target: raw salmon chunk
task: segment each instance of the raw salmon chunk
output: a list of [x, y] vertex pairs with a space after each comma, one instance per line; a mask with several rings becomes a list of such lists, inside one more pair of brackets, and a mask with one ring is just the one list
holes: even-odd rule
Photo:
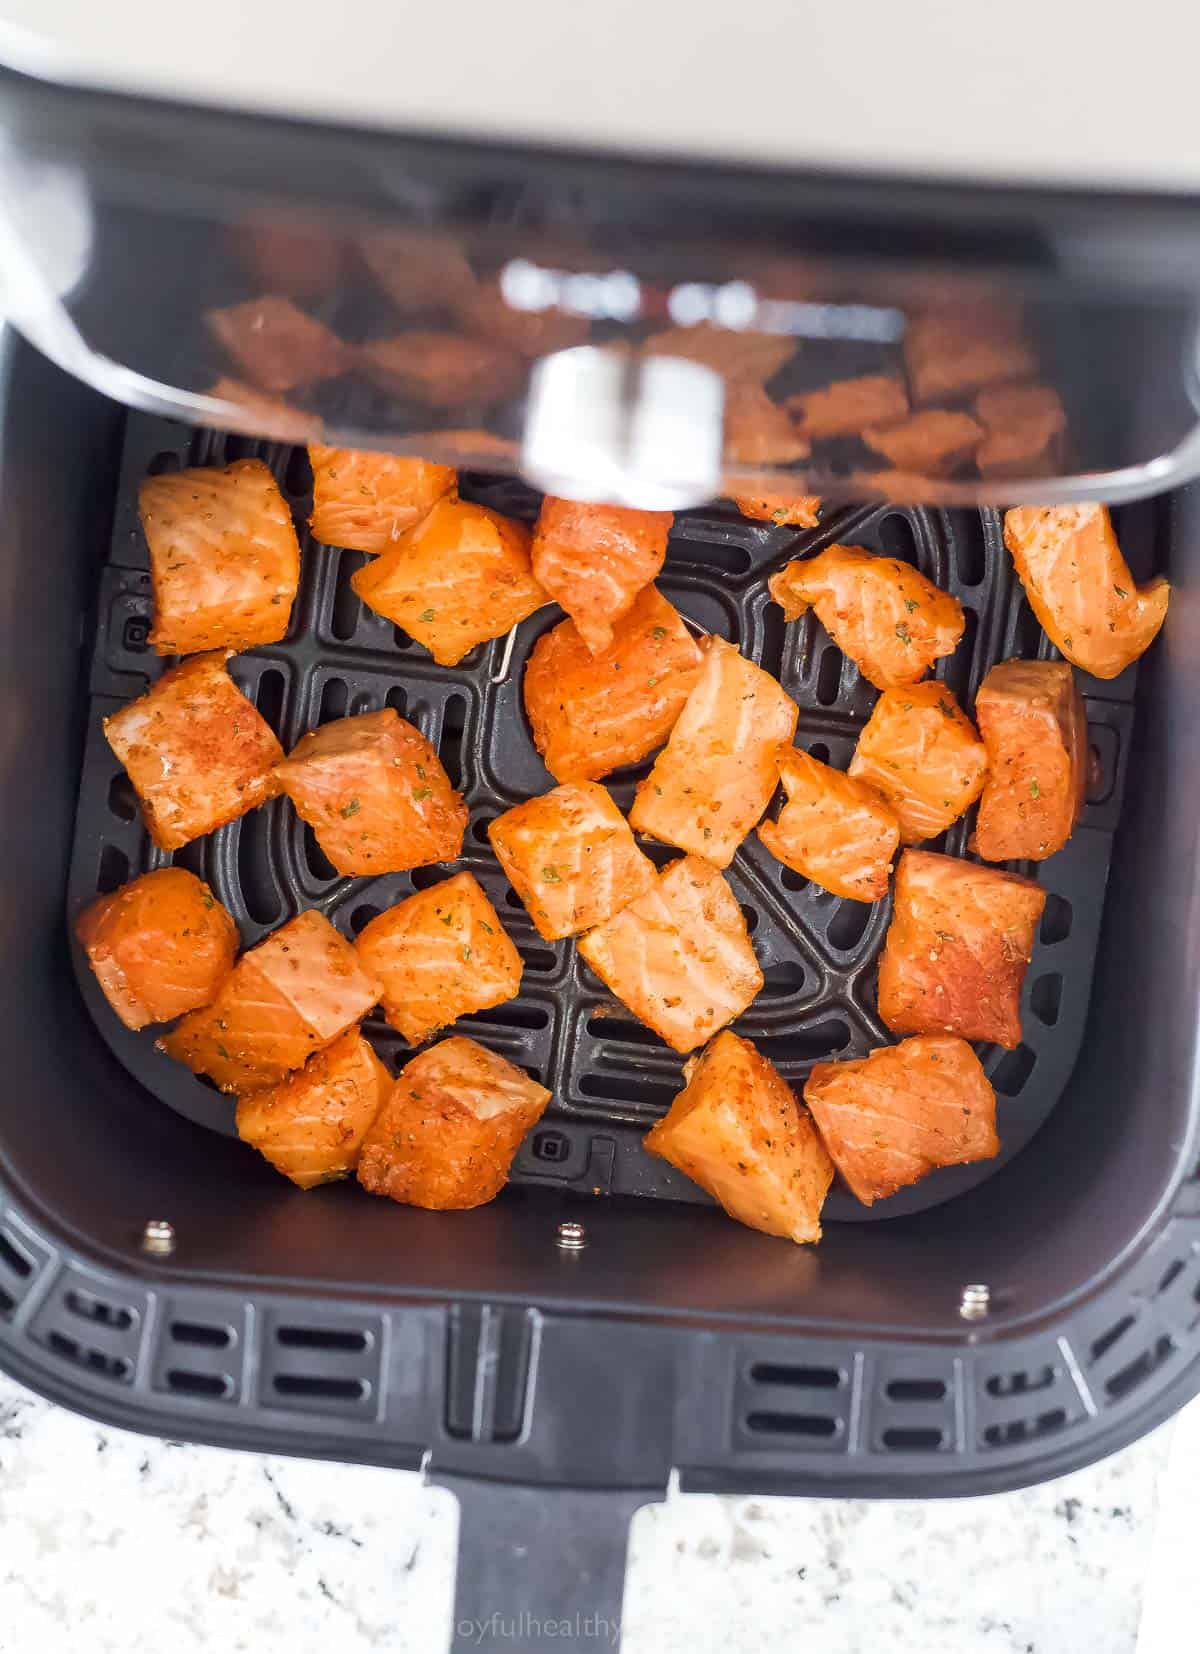
[[588, 337], [590, 324], [587, 318], [569, 315], [554, 308], [536, 311], [514, 309], [505, 299], [498, 283], [478, 283], [457, 297], [454, 308], [459, 321], [467, 331], [516, 352], [523, 357], [534, 358], [582, 344]]
[[665, 741], [700, 674], [702, 654], [681, 616], [652, 584], [639, 593], [628, 613], [615, 623], [610, 648], [594, 656], [570, 619], [545, 633], [531, 650], [524, 677], [524, 700], [535, 743], [549, 772], [560, 782], [598, 779], [619, 768], [639, 762]]
[[855, 662], [863, 676], [878, 689], [886, 689], [914, 683], [924, 676], [936, 659], [952, 654], [964, 631], [964, 617], [960, 604], [909, 564], [896, 559], [874, 555], [860, 547], [834, 545], [814, 557], [793, 561], [768, 580], [770, 593], [789, 621], [797, 619], [811, 606], [838, 647]]
[[748, 467], [769, 466], [794, 462], [809, 457], [811, 445], [797, 431], [785, 408], [774, 402], [757, 380], [740, 379], [727, 382], [725, 394], [723, 455], [726, 464]]
[[493, 820], [488, 829], [488, 838], [504, 871], [526, 907], [539, 933], [547, 940], [557, 940], [603, 923], [653, 885], [656, 877], [654, 865], [637, 846], [629, 826], [606, 790], [594, 782], [566, 783], [544, 795], [519, 804]]
[[546, 496], [534, 532], [531, 551], [533, 575], [544, 591], [564, 608], [592, 653], [601, 654], [612, 645], [614, 624], [629, 612], [639, 592], [657, 577], [663, 565], [673, 514], [574, 502]]
[[866, 445], [884, 455], [895, 468], [902, 472], [938, 477], [948, 476], [971, 457], [986, 435], [982, 426], [967, 413], [930, 409], [888, 426], [867, 428], [862, 434]]
[[780, 775], [787, 797], [777, 822], [765, 821], [758, 830], [761, 841], [778, 860], [836, 895], [870, 903], [886, 895], [892, 863], [898, 847], [900, 830], [897, 816], [877, 789], [794, 749], [783, 758]]
[[1118, 544], [1107, 508], [1101, 504], [1052, 507], [1019, 507], [1005, 513], [1004, 537], [1031, 607], [1050, 639], [1073, 664], [1101, 679], [1115, 678], [1150, 646], [1165, 618], [1171, 589], [1161, 577], [1137, 587]]
[[305, 1189], [351, 1176], [357, 1166], [362, 1143], [393, 1084], [390, 1075], [368, 1042], [355, 1026], [308, 1059], [304, 1066], [277, 1084], [239, 1098], [236, 1115], [238, 1135], [294, 1183]]
[[314, 1052], [324, 1049], [364, 1016], [381, 997], [381, 984], [363, 970], [354, 948], [318, 911], [308, 909], [283, 925], [254, 948], [243, 954], [209, 1006], [186, 1015], [176, 1028], [158, 1040], [159, 1049], [198, 1073], [210, 1076], [222, 1090], [241, 1095], [278, 1083], [290, 1071], [301, 1068]]
[[309, 521], [314, 536], [325, 544], [376, 555], [390, 549], [401, 534], [423, 519], [437, 501], [457, 485], [454, 468], [406, 456], [331, 447], [317, 442], [307, 445], [313, 473], [313, 509]]
[[988, 772], [979, 806], [973, 849], [986, 860], [1044, 859], [1065, 845], [1083, 808], [1087, 766], [1087, 725], [1085, 708], [1070, 666], [1066, 663], [1012, 660], [995, 665], [986, 676], [976, 698], [976, 719], [988, 753]]
[[849, 775], [877, 787], [899, 818], [902, 843], [911, 844], [939, 835], [980, 796], [987, 771], [987, 752], [970, 720], [963, 714], [950, 690], [940, 682], [929, 681], [883, 692], [861, 734], [849, 767]]
[[285, 398], [265, 392], [239, 379], [222, 375], [202, 394], [236, 406], [240, 415], [250, 422], [256, 435], [291, 443], [304, 441], [320, 432], [322, 425], [320, 417], [314, 413], [294, 407]]
[[763, 384], [777, 373], [794, 355], [797, 348], [795, 340], [788, 337], [724, 328], [709, 322], [701, 322], [691, 327], [676, 327], [648, 337], [642, 344], [642, 354], [679, 357], [699, 363], [728, 378], [753, 380]]
[[364, 263], [381, 288], [398, 308], [406, 311], [443, 307], [474, 291], [476, 280], [461, 242], [450, 236], [422, 228], [410, 230], [401, 229], [371, 232], [361, 238], [358, 244]]
[[834, 382], [822, 388], [787, 398], [785, 405], [801, 433], [808, 439], [817, 441], [857, 435], [868, 427], [887, 425], [903, 419], [909, 412], [908, 397], [902, 381], [889, 375], [872, 375]]
[[278, 641], [286, 634], [299, 581], [300, 551], [291, 514], [268, 467], [260, 459], [238, 460], [222, 469], [199, 468], [147, 477], [139, 488], [139, 511], [148, 546], [154, 601], [154, 624], [148, 639], [159, 654], [174, 655], [223, 648], [239, 651]]
[[716, 1031], [745, 1011], [764, 984], [742, 911], [722, 874], [709, 863], [689, 855], [668, 865], [648, 891], [604, 924], [579, 939], [579, 954], [613, 993], [638, 1017], [678, 1052], [686, 1053], [707, 1042]]
[[995, 1094], [971, 1046], [961, 1038], [930, 1034], [875, 1050], [866, 1059], [815, 1064], [804, 1089], [804, 1096], [838, 1172], [854, 1196], [868, 1206], [918, 1181], [937, 1167], [969, 1163], [994, 1157], [1001, 1147], [995, 1128]]
[[167, 1021], [210, 1002], [234, 964], [239, 938], [235, 922], [205, 883], [184, 868], [167, 867], [142, 875], [109, 894], [98, 897], [78, 917], [74, 930], [108, 1002], [126, 1027], [137, 1030], [149, 1023]]
[[376, 875], [454, 859], [460, 854], [468, 817], [467, 807], [451, 782], [431, 742], [390, 707], [380, 711], [336, 720], [306, 734], [276, 770], [277, 779], [303, 820], [311, 826], [324, 853], [339, 872], [346, 875]]
[[452, 409], [462, 405], [481, 408], [509, 397], [518, 390], [526, 372], [521, 358], [513, 351], [485, 340], [447, 332], [414, 331], [361, 346], [356, 358], [365, 376], [383, 389], [412, 399], [434, 409]]
[[944, 311], [910, 320], [904, 338], [905, 359], [915, 398], [920, 404], [950, 399], [987, 387], [1033, 376], [1038, 369], [1035, 354], [1016, 314], [1006, 307], [981, 305], [955, 312]]
[[225, 667], [227, 651], [195, 655], [167, 672], [143, 696], [104, 720], [105, 735], [136, 789], [152, 840], [163, 850], [173, 850], [229, 822], [276, 795], [280, 789], [273, 768], [283, 755], [274, 733], [230, 678]]
[[997, 869], [927, 852], [906, 850], [901, 857], [895, 880], [893, 914], [879, 968], [878, 1004], [881, 1017], [896, 1034], [951, 1033], [969, 1040], [992, 1041], [1013, 1050], [1021, 1041], [1020, 996], [1046, 894], [1035, 882]]
[[1059, 395], [1050, 387], [1041, 385], [995, 387], [979, 393], [975, 413], [988, 432], [975, 457], [978, 469], [984, 477], [1026, 477], [1052, 474], [1058, 467], [1067, 420]]
[[412, 1058], [395, 1083], [365, 1140], [359, 1162], [358, 1177], [364, 1189], [400, 1202], [435, 1210], [468, 1209], [488, 1202], [502, 1190], [521, 1139], [541, 1116], [552, 1094], [511, 1063], [469, 1039], [454, 1036]]
[[443, 497], [422, 521], [400, 535], [390, 550], [353, 575], [351, 586], [368, 606], [404, 629], [442, 665], [455, 666], [476, 644], [502, 635], [550, 600], [531, 572], [528, 528], [480, 505]]
[[639, 784], [629, 819], [635, 830], [704, 857], [718, 867], [726, 866], [749, 831], [758, 823], [778, 782], [781, 759], [790, 748], [798, 718], [798, 708], [774, 678], [749, 661], [725, 640], [711, 635], [701, 645], [705, 657], [701, 674], [649, 776]]
[[348, 349], [335, 334], [284, 296], [270, 295], [206, 313], [206, 324], [242, 375], [263, 391], [283, 394], [299, 385], [341, 375], [348, 363]]
[[745, 517], [770, 523], [777, 526], [791, 526], [809, 528], [817, 526], [821, 501], [818, 496], [799, 495], [781, 491], [770, 491], [751, 495], [731, 491], [730, 497], [740, 513]]
[[523, 970], [521, 959], [488, 897], [472, 873], [463, 872], [415, 894], [372, 919], [359, 934], [356, 945], [365, 971], [383, 984], [382, 1004], [387, 1021], [414, 1046], [460, 1017], [505, 1003], [518, 994]]
[[685, 1088], [676, 1096], [667, 1115], [645, 1136], [645, 1148], [670, 1162], [713, 1196], [731, 1217], [754, 1229], [805, 1244], [821, 1239], [820, 1212], [835, 1170], [808, 1113], [775, 1067], [748, 1041], [726, 1030], [684, 1066]]

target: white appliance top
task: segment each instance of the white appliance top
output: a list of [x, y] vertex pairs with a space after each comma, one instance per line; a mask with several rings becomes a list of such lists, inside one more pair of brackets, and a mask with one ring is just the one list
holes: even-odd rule
[[1200, 130], [1195, 117], [1200, 8], [1171, 0], [1143, 0], [1137, 7], [1101, 0], [1086, 8], [1061, 0], [1012, 0], [989, 6], [945, 0], [804, 3], [800, 0], [518, 0], [454, 7], [422, 0], [220, 0], [180, 9], [156, 0], [0, 0], [0, 59], [33, 74], [73, 84], [436, 135], [472, 136], [695, 158], [967, 179], [1189, 191], [1200, 189]]

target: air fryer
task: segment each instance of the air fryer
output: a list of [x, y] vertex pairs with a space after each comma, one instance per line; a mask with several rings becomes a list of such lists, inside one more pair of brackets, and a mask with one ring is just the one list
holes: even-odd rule
[[[787, 166], [534, 146], [256, 116], [4, 74], [0, 180], [7, 330], [0, 395], [0, 761], [6, 807], [0, 819], [0, 1020], [9, 1079], [0, 1120], [0, 1357], [11, 1373], [66, 1405], [133, 1428], [231, 1445], [422, 1469], [463, 1503], [457, 1621], [521, 1612], [618, 1618], [628, 1515], [672, 1483], [684, 1491], [933, 1496], [1007, 1488], [1072, 1469], [1139, 1435], [1200, 1387], [1194, 1071], [1200, 967], [1192, 941], [1200, 767], [1193, 609], [1200, 554], [1195, 328], [1200, 219], [1187, 195], [961, 181], [923, 184]], [[320, 720], [392, 704], [431, 736], [472, 808], [464, 860], [501, 906], [526, 963], [521, 996], [463, 1029], [536, 1074], [555, 1094], [495, 1204], [441, 1215], [366, 1199], [347, 1186], [301, 1195], [237, 1144], [228, 1102], [113, 1021], [69, 940], [68, 920], [87, 899], [168, 858], [152, 848], [99, 721], [157, 676], [136, 487], [147, 473], [259, 454], [304, 524], [312, 485], [303, 442], [318, 420], [327, 439], [421, 453], [460, 464], [464, 495], [530, 519], [542, 487], [679, 509], [662, 584], [695, 626], [739, 641], [801, 704], [800, 744], [842, 766], [874, 696], [810, 618], [785, 630], [764, 579], [791, 557], [846, 538], [912, 561], [965, 606], [968, 633], [942, 673], [968, 702], [989, 666], [1011, 654], [1051, 656], [1002, 547], [1000, 508], [1019, 499], [1107, 498], [1135, 575], [1169, 574], [1172, 611], [1151, 656], [1113, 682], [1083, 679], [1093, 760], [1085, 812], [1070, 845], [1037, 871], [1049, 894], [1022, 1003], [1024, 1043], [983, 1053], [999, 1098], [1000, 1158], [938, 1173], [869, 1211], [835, 1192], [819, 1249], [798, 1248], [735, 1226], [641, 1142], [679, 1085], [679, 1059], [617, 1008], [564, 945], [543, 943], [511, 903], [485, 838], [489, 818], [549, 784], [520, 709], [521, 671], [546, 614], [443, 670], [359, 602], [348, 583], [361, 558], [306, 541], [296, 619], [285, 642], [237, 657], [232, 671], [287, 745]], [[773, 393], [898, 367], [913, 324], [954, 326], [963, 315], [1020, 315], [1038, 373], [1067, 409], [1067, 443], [1034, 475], [898, 473], [851, 440], [778, 466], [722, 456], [720, 379], [677, 362], [658, 374], [641, 341], [675, 327], [800, 341]], [[741, 1027], [798, 1086], [814, 1062], [880, 1044], [872, 978], [889, 911], [831, 897], [750, 847], [730, 870], [767, 982]], [[340, 879], [282, 800], [176, 855], [211, 881], [250, 944], [302, 907], [319, 907], [349, 936], [422, 878]], [[453, 272], [463, 257], [485, 289], [505, 371], [412, 375], [413, 338], [463, 328]], [[244, 388], [219, 318], [269, 297], [319, 324], [280, 343], [274, 385]], [[744, 519], [727, 496], [771, 488], [821, 493], [827, 505], [817, 530]], [[385, 1060], [401, 1055], [383, 1022], [369, 1023]], [[400, 375], [370, 349], [399, 339]], [[611, 782], [627, 807], [636, 775]]]

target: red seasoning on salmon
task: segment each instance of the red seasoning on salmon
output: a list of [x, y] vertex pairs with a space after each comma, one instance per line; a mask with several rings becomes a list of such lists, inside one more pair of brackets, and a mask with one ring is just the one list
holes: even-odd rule
[[751, 468], [790, 464], [809, 457], [811, 445], [798, 432], [785, 409], [774, 401], [757, 381], [750, 379], [736, 379], [728, 382], [725, 389], [723, 456], [726, 465]]
[[908, 398], [902, 380], [888, 375], [873, 375], [837, 381], [818, 389], [786, 398], [785, 405], [800, 432], [808, 439], [818, 441], [858, 435], [869, 426], [883, 426], [902, 420], [909, 412]]
[[646, 338], [642, 345], [642, 355], [680, 357], [708, 367], [724, 377], [757, 381], [760, 385], [772, 378], [797, 352], [796, 340], [789, 337], [721, 327], [711, 322], [701, 322], [693, 326], [672, 328]]
[[929, 681], [883, 692], [861, 734], [849, 767], [849, 774], [878, 788], [899, 818], [902, 843], [911, 844], [937, 836], [961, 816], [982, 792], [987, 768], [987, 753], [973, 725], [960, 709], [951, 691], [940, 682]]
[[233, 966], [239, 939], [236, 924], [205, 882], [181, 867], [166, 867], [143, 875], [90, 903], [77, 918], [74, 930], [110, 1006], [127, 1028], [138, 1029], [150, 1023], [165, 1022], [210, 1002]]
[[986, 860], [1044, 859], [1059, 850], [1069, 839], [1084, 803], [1088, 752], [1086, 711], [1070, 665], [1060, 662], [1012, 660], [995, 665], [986, 676], [976, 696], [975, 714], [988, 754], [988, 772], [980, 802], [972, 848]]
[[933, 477], [948, 477], [969, 460], [987, 435], [984, 428], [967, 413], [937, 409], [927, 409], [895, 424], [863, 430], [862, 437], [867, 446], [882, 454], [898, 471]]
[[300, 1188], [307, 1189], [351, 1176], [358, 1163], [362, 1143], [393, 1084], [388, 1071], [358, 1029], [353, 1027], [327, 1048], [311, 1056], [303, 1067], [273, 1086], [239, 1097], [235, 1119], [239, 1136]]
[[995, 1128], [995, 1094], [972, 1047], [961, 1038], [938, 1035], [916, 1037], [871, 1052], [866, 1059], [815, 1064], [803, 1091], [805, 1099], [839, 1174], [857, 1199], [868, 1206], [916, 1182], [938, 1167], [970, 1163], [994, 1157], [1001, 1147]]
[[205, 320], [212, 334], [224, 348], [240, 374], [268, 393], [285, 393], [300, 385], [335, 377], [345, 371], [349, 358], [348, 347], [328, 328], [283, 296], [270, 295], [206, 313]]
[[314, 536], [324, 544], [377, 555], [390, 549], [402, 533], [421, 521], [438, 501], [457, 485], [454, 468], [407, 456], [331, 447], [313, 442], [307, 446], [313, 473], [313, 509], [309, 521]]
[[785, 491], [771, 491], [749, 494], [730, 490], [730, 497], [742, 516], [780, 526], [811, 528], [818, 525], [821, 501], [819, 496], [793, 494]]
[[772, 676], [744, 658], [732, 644], [712, 635], [701, 644], [705, 658], [701, 674], [649, 776], [639, 784], [629, 820], [635, 830], [699, 855], [721, 868], [728, 865], [740, 843], [761, 818], [778, 782], [781, 759], [789, 751], [798, 719], [798, 708]]
[[598, 655], [612, 645], [615, 624], [630, 611], [639, 592], [657, 577], [663, 565], [673, 514], [575, 502], [546, 496], [534, 532], [531, 551], [533, 573], [540, 586], [566, 610], [589, 649]]
[[877, 789], [827, 765], [794, 748], [782, 761], [780, 778], [788, 798], [775, 822], [765, 821], [758, 830], [758, 837], [777, 860], [836, 895], [871, 903], [887, 895], [892, 862], [898, 848], [900, 831], [898, 817]]

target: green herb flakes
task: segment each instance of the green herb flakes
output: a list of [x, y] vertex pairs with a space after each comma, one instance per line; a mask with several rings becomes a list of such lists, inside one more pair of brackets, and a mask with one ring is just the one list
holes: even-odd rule
[[357, 798], [352, 798], [339, 811], [340, 816], [344, 819], [348, 819], [359, 813], [361, 807], [360, 802]]

